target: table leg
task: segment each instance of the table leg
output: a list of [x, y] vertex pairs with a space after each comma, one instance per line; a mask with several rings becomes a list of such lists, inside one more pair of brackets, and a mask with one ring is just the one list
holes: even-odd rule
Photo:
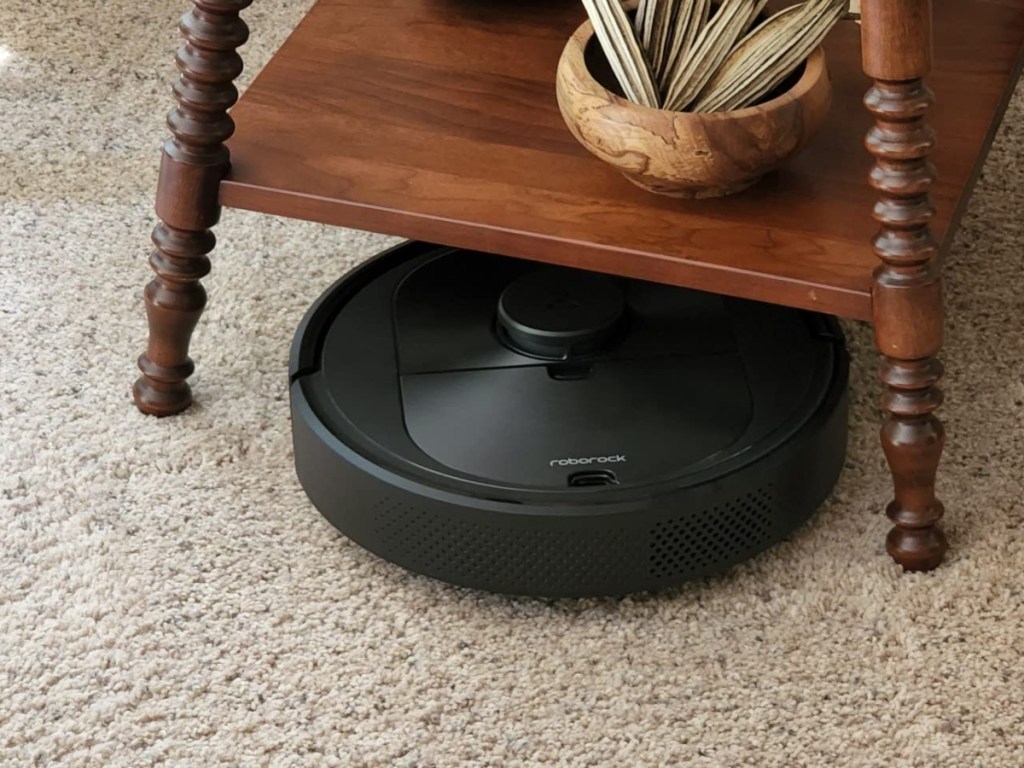
[[879, 375], [885, 388], [881, 402], [887, 414], [881, 442], [894, 479], [894, 498], [886, 510], [895, 526], [886, 538], [889, 554], [907, 570], [930, 570], [940, 563], [948, 544], [938, 524], [945, 510], [935, 494], [936, 475], [944, 443], [944, 428], [934, 413], [943, 398], [937, 384], [943, 372], [937, 357], [942, 345], [943, 307], [937, 247], [928, 227], [934, 212], [928, 194], [935, 177], [928, 155], [936, 139], [923, 119], [934, 97], [922, 82], [931, 67], [931, 0], [862, 0], [862, 30], [864, 71], [876, 81], [864, 100], [876, 121], [865, 142], [876, 160], [870, 182], [880, 196], [873, 213], [881, 228], [872, 245], [881, 263], [874, 276], [873, 307], [876, 340], [883, 357]]
[[175, 60], [182, 75], [173, 89], [178, 104], [167, 120], [173, 136], [164, 144], [155, 210], [161, 221], [153, 232], [154, 250], [149, 261], [156, 275], [146, 288], [145, 299], [149, 328], [149, 345], [137, 362], [142, 373], [133, 387], [134, 400], [141, 411], [160, 416], [178, 413], [191, 404], [191, 390], [187, 382], [195, 367], [188, 353], [191, 336], [206, 303], [206, 293], [199, 281], [210, 271], [208, 255], [216, 243], [211, 229], [221, 215], [218, 200], [219, 184], [229, 168], [229, 155], [224, 143], [234, 132], [234, 124], [228, 113], [239, 97], [233, 81], [242, 72], [242, 61], [236, 50], [248, 39], [248, 29], [239, 15], [253, 0], [192, 0], [192, 7], [179, 26], [185, 40]]

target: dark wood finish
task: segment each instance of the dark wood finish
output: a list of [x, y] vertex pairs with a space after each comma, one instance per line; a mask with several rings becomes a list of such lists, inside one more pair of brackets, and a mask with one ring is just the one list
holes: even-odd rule
[[751, 186], [807, 145], [818, 132], [828, 115], [831, 88], [823, 50], [819, 49], [810, 56], [802, 76], [786, 92], [760, 105], [724, 113], [697, 113], [656, 109], [632, 103], [605, 88], [591, 71], [585, 52], [594, 41], [594, 30], [589, 20], [576, 31], [562, 53], [555, 78], [557, 99], [562, 117], [577, 140], [591, 153], [623, 174], [631, 182], [651, 192], [687, 199], [703, 199], [737, 193]]
[[893, 475], [895, 497], [886, 510], [894, 525], [886, 540], [889, 554], [907, 570], [930, 570], [940, 563], [948, 544], [938, 524], [944, 509], [935, 492], [937, 470], [944, 443], [943, 425], [934, 413], [943, 400], [937, 385], [943, 371], [937, 357], [942, 344], [943, 311], [938, 245], [928, 226], [935, 214], [929, 195], [936, 178], [928, 156], [935, 145], [935, 135], [924, 120], [934, 97], [922, 81], [931, 68], [932, 0], [863, 0], [861, 13], [865, 72], [875, 80], [864, 101], [876, 121], [865, 142], [876, 163], [869, 180], [880, 197], [873, 212], [881, 228], [872, 243], [881, 264], [874, 274], [873, 301], [876, 341], [883, 358], [879, 374], [885, 388], [881, 404], [888, 414], [881, 433], [882, 446]]
[[218, 188], [229, 167], [229, 155], [224, 143], [234, 132], [234, 123], [227, 113], [239, 97], [232, 81], [242, 72], [242, 61], [235, 50], [247, 40], [248, 29], [239, 15], [253, 0], [193, 0], [193, 7], [182, 19], [180, 29], [185, 41], [176, 58], [181, 77], [173, 88], [178, 107], [167, 118], [173, 136], [164, 145], [155, 209], [161, 221], [153, 232], [154, 251], [149, 261], [156, 275], [144, 291], [150, 333], [147, 351], [137, 361], [142, 374], [132, 389], [136, 404], [144, 413], [168, 415], [180, 412], [191, 404], [191, 390], [186, 380], [195, 368], [188, 354], [191, 336], [205, 305], [207, 296], [199, 280], [210, 271], [208, 255], [216, 242], [210, 228], [219, 220]]
[[[859, 28], [843, 21], [825, 45], [834, 86], [833, 106], [819, 138], [778, 172], [739, 196], [692, 202], [654, 196], [624, 181], [616, 171], [590, 156], [566, 130], [557, 107], [552, 80], [563, 46], [584, 15], [578, 0], [525, 0], [513, 3], [448, 0], [321, 0], [233, 110], [240, 129], [231, 141], [232, 171], [221, 187], [222, 204], [632, 276], [871, 320], [874, 255], [868, 245], [876, 227], [869, 214], [876, 197], [863, 178], [871, 162], [861, 143], [872, 122], [860, 102], [871, 82], [862, 72]], [[942, 98], [930, 117], [944, 138], [933, 155], [944, 171], [931, 190], [938, 209], [931, 226], [945, 248], [1014, 81], [1024, 30], [1024, 0], [938, 0], [936, 18], [937, 58], [931, 82]]]

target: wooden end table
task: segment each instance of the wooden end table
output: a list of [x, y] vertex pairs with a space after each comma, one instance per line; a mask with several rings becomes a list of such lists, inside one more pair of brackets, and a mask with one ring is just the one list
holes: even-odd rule
[[[191, 403], [189, 341], [207, 299], [199, 281], [206, 274], [222, 205], [690, 287], [873, 322], [881, 360], [882, 404], [886, 414], [880, 440], [895, 483], [887, 550], [907, 570], [937, 567], [948, 544], [938, 524], [944, 512], [934, 487], [945, 435], [939, 418], [943, 313], [940, 266], [1020, 71], [1024, 23], [1024, 0], [934, 0], [882, 0], [862, 0], [862, 26], [843, 21], [825, 44], [836, 93], [827, 125], [817, 140], [787, 167], [742, 195], [717, 200], [685, 202], [642, 192], [582, 149], [563, 126], [552, 83], [561, 48], [585, 15], [578, 0], [320, 0], [240, 100], [233, 82], [243, 68], [237, 51], [249, 34], [240, 14], [253, 0], [194, 0], [180, 27], [185, 39], [176, 60], [181, 73], [160, 173], [152, 266], [157, 274], [145, 291], [150, 334], [133, 395], [140, 410], [157, 416], [178, 413]], [[861, 148], [864, 134], [875, 164], [871, 171]], [[930, 157], [943, 169], [937, 180]]]

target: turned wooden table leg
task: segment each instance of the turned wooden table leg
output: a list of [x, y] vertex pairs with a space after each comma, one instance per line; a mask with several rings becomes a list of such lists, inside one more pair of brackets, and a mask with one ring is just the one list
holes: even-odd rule
[[882, 445], [894, 479], [894, 499], [886, 510], [894, 525], [886, 541], [891, 556], [907, 570], [930, 570], [940, 563], [948, 544], [938, 524], [944, 509], [935, 492], [936, 474], [945, 439], [942, 424], [934, 413], [943, 399], [937, 384], [943, 369], [937, 357], [942, 345], [943, 309], [937, 247], [928, 226], [934, 212], [928, 194], [935, 177], [928, 158], [935, 136], [923, 120], [933, 97], [922, 81], [931, 67], [931, 0], [862, 0], [862, 31], [864, 71], [876, 81], [864, 100], [876, 121], [865, 142], [876, 161], [870, 181], [880, 197], [873, 213], [881, 228], [872, 245], [881, 263], [874, 276], [873, 307], [876, 342], [883, 356], [879, 375], [885, 388], [881, 402], [888, 416], [882, 429]]
[[175, 60], [182, 75], [173, 88], [178, 107], [167, 118], [173, 136], [164, 144], [155, 211], [162, 221], [153, 232], [154, 251], [149, 261], [156, 275], [144, 291], [149, 328], [148, 350], [137, 361], [142, 374], [133, 387], [135, 403], [145, 413], [168, 416], [186, 409], [192, 401], [187, 379], [195, 368], [188, 354], [191, 337], [207, 300], [200, 281], [211, 269], [208, 257], [216, 241], [210, 229], [219, 219], [218, 189], [230, 163], [225, 141], [233, 134], [234, 124], [227, 112], [239, 97], [233, 81], [242, 72], [242, 60], [235, 50], [247, 41], [248, 29], [239, 15], [253, 0], [193, 0], [193, 7], [182, 19], [180, 30], [185, 40]]

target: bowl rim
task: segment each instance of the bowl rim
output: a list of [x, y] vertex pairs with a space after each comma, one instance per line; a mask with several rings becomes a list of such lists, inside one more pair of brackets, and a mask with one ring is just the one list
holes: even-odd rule
[[587, 66], [584, 53], [595, 33], [592, 23], [588, 18], [576, 29], [567, 42], [560, 58], [559, 69], [563, 69], [571, 60], [578, 64], [576, 70], [586, 74], [585, 83], [594, 94], [603, 96], [610, 102], [626, 108], [672, 116], [677, 119], [712, 120], [738, 119], [776, 110], [789, 103], [799, 100], [812, 90], [827, 73], [825, 54], [823, 44], [814, 49], [805, 61], [804, 73], [790, 89], [765, 102], [737, 110], [709, 112], [690, 112], [650, 107], [628, 100], [611, 91], [597, 81]]

